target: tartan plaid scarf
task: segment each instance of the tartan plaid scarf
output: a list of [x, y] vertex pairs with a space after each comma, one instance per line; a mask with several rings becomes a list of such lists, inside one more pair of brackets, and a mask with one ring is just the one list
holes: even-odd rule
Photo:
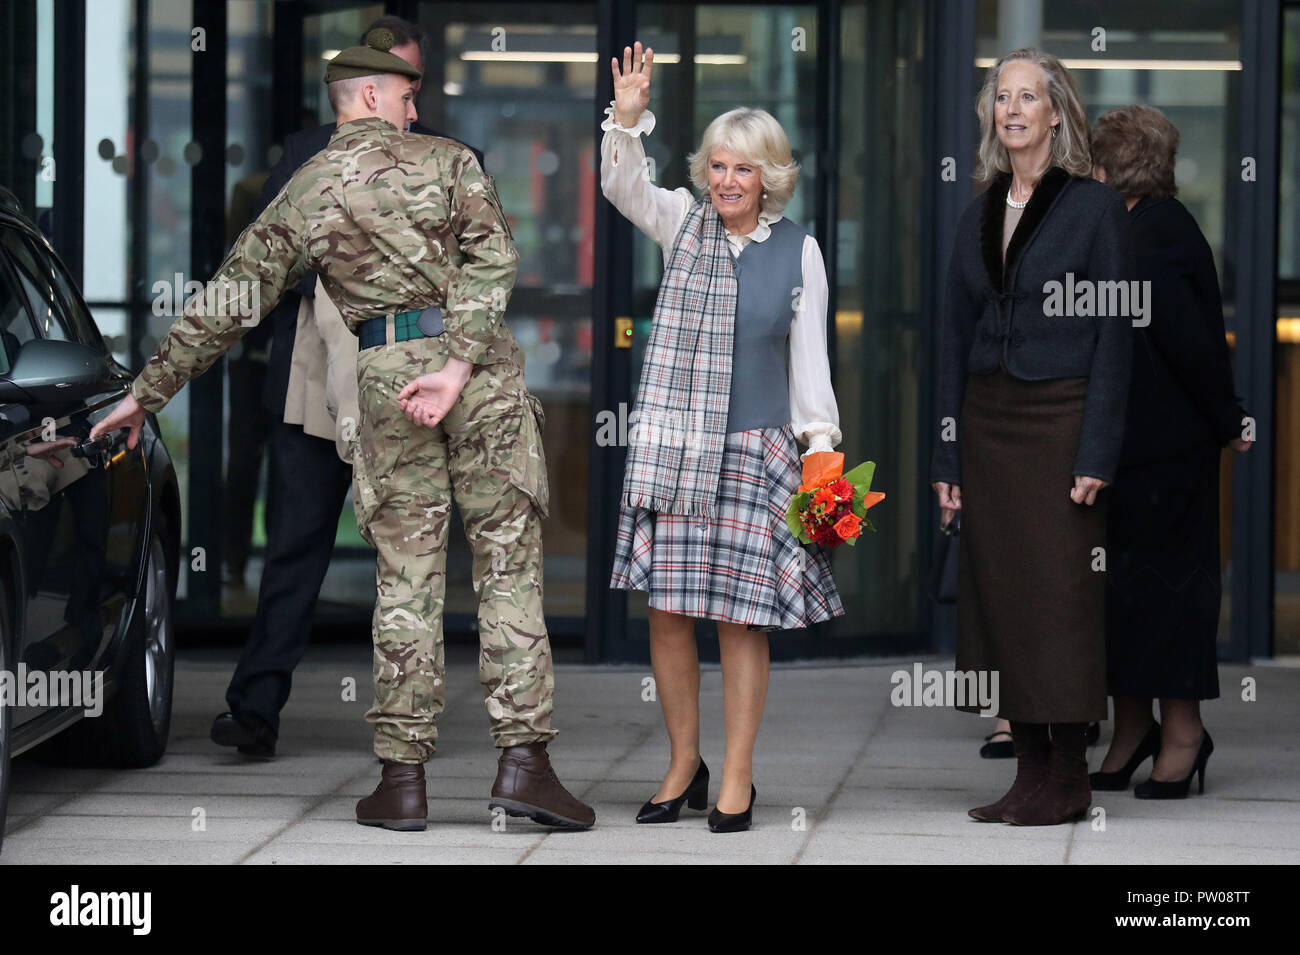
[[625, 506], [678, 515], [712, 517], [716, 499], [729, 410], [737, 284], [723, 224], [707, 196], [691, 208], [678, 234], [661, 283], [633, 410], [628, 420], [628, 452], [622, 498]]

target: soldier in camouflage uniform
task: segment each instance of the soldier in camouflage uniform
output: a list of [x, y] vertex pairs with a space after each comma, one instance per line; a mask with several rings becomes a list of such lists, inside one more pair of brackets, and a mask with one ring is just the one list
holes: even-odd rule
[[375, 725], [374, 751], [384, 762], [381, 783], [356, 809], [359, 823], [397, 829], [425, 829], [427, 808], [423, 764], [435, 751], [437, 717], [446, 701], [442, 623], [447, 531], [454, 495], [472, 548], [474, 585], [480, 599], [480, 676], [496, 745], [502, 750], [489, 806], [551, 825], [588, 828], [595, 813], [563, 788], [548, 762], [554, 672], [542, 610], [541, 519], [549, 509], [540, 402], [525, 390], [522, 353], [502, 318], [517, 268], [517, 254], [492, 182], [468, 148], [451, 140], [402, 132], [415, 115], [411, 82], [420, 72], [389, 52], [391, 33], [374, 29], [363, 47], [348, 48], [332, 60], [325, 77], [340, 124], [326, 149], [301, 167], [258, 219], [243, 232], [206, 290], [189, 303], [117, 409], [96, 427], [96, 434], [128, 426], [132, 448], [146, 412], [154, 412], [247, 332], [309, 268], [319, 272], [325, 290], [361, 343], [358, 364], [360, 414], [354, 451], [354, 496], [360, 533], [377, 549], [377, 601], [373, 619], [375, 703], [365, 716]]

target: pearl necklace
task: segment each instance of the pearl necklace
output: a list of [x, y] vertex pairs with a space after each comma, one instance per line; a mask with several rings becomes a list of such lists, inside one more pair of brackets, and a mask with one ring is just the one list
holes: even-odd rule
[[1012, 199], [1011, 194], [1009, 190], [1006, 197], [1006, 204], [1013, 209], [1021, 210], [1025, 208], [1029, 200], [1028, 196], [1025, 200], [1017, 201]]

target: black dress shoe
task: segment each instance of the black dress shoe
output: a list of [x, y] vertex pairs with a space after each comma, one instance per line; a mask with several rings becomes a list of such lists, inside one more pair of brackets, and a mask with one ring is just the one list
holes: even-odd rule
[[226, 712], [215, 718], [210, 734], [212, 741], [222, 746], [235, 747], [241, 754], [256, 758], [269, 759], [274, 757], [277, 737], [265, 724], [255, 720], [246, 722], [240, 720], [232, 713]]
[[1149, 779], [1135, 787], [1134, 795], [1140, 799], [1177, 799], [1186, 798], [1190, 790], [1192, 778], [1199, 774], [1199, 793], [1203, 794], [1205, 769], [1214, 748], [1213, 742], [1208, 732], [1203, 729], [1203, 737], [1194, 763], [1186, 778], [1172, 781], [1163, 781]]
[[751, 784], [751, 798], [748, 808], [742, 813], [723, 813], [715, 807], [709, 816], [708, 823], [711, 832], [720, 833], [746, 831], [751, 827], [753, 807], [756, 797], [756, 788]]
[[1098, 771], [1090, 774], [1090, 788], [1094, 791], [1121, 791], [1127, 789], [1131, 776], [1145, 759], [1158, 756], [1161, 746], [1161, 728], [1158, 722], [1153, 723], [1125, 765], [1115, 772]]
[[708, 799], [709, 771], [701, 757], [697, 771], [683, 793], [674, 799], [659, 803], [648, 801], [642, 806], [636, 817], [636, 822], [643, 824], [672, 823], [677, 821], [681, 810], [684, 804], [695, 810], [707, 809]]
[[[993, 759], [1002, 758], [1015, 758], [1014, 742], [1010, 731], [997, 730], [984, 738], [984, 744], [980, 749], [979, 754], [981, 758]], [[1000, 736], [1007, 737], [1004, 739], [994, 739]]]

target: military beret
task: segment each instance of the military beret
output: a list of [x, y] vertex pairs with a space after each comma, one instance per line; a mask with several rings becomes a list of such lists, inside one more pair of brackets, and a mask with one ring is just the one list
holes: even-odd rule
[[343, 50], [331, 59], [324, 75], [324, 82], [328, 84], [340, 80], [386, 73], [400, 74], [415, 79], [421, 78], [422, 73], [412, 65], [390, 51], [395, 41], [393, 33], [385, 28], [375, 28], [365, 36], [365, 45], [352, 47]]

